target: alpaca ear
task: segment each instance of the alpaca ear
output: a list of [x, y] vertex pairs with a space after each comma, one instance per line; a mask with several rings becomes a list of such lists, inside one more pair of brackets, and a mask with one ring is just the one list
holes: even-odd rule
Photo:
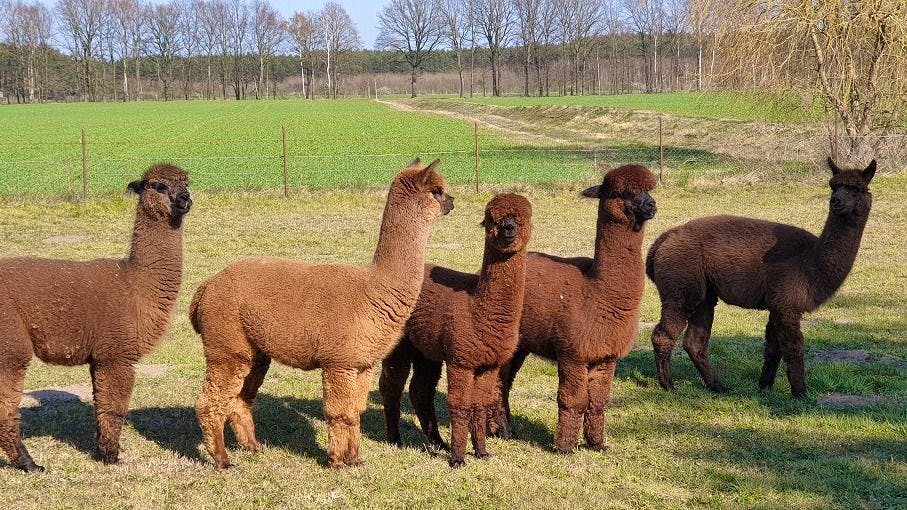
[[435, 170], [436, 167], [441, 163], [441, 159], [436, 159], [425, 168], [422, 172], [420, 183], [421, 186], [427, 184], [429, 179], [431, 175]]
[[408, 169], [419, 168], [421, 165], [421, 160], [418, 156], [416, 158], [404, 168]]
[[863, 170], [862, 175], [865, 182], [868, 183], [871, 181], [875, 174], [877, 166], [876, 160], [874, 158], [867, 167], [867, 168]]
[[137, 180], [130, 182], [127, 186], [127, 190], [137, 194], [141, 195], [147, 185], [146, 181], [142, 180]]
[[831, 171], [833, 175], [837, 175], [841, 170], [834, 162], [834, 161], [830, 155], [827, 159], [827, 164]]
[[601, 194], [601, 185], [597, 185], [590, 187], [581, 192], [581, 196], [587, 198], [600, 198]]

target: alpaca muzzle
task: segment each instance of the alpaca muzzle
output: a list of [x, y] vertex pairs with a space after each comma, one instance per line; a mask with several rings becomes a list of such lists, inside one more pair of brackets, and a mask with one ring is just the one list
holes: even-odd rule
[[190, 194], [188, 191], [184, 191], [179, 193], [176, 198], [172, 202], [172, 209], [174, 213], [181, 215], [188, 213], [192, 206], [193, 202]]

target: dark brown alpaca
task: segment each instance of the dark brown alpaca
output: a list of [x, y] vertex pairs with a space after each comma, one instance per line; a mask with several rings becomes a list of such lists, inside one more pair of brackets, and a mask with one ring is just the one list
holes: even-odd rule
[[400, 445], [399, 424], [401, 395], [412, 364], [415, 372], [410, 387], [410, 398], [426, 434], [436, 445], [446, 447], [438, 432], [433, 401], [443, 362], [447, 364], [448, 394], [452, 433], [450, 466], [463, 466], [468, 435], [471, 431], [475, 455], [480, 458], [487, 457], [485, 434], [488, 415], [496, 411], [500, 389], [498, 369], [511, 358], [517, 346], [525, 277], [526, 249], [531, 233], [531, 204], [523, 197], [514, 193], [495, 196], [487, 205], [484, 218], [485, 244], [482, 267], [479, 275], [428, 265], [419, 300], [406, 326], [404, 339], [383, 362], [380, 385], [384, 406], [388, 440]]
[[322, 368], [325, 419], [329, 428], [328, 456], [331, 467], [360, 465], [360, 418], [366, 407], [373, 364], [386, 356], [399, 341], [404, 325], [417, 301], [423, 278], [424, 255], [431, 223], [454, 207], [443, 177], [435, 171], [438, 160], [423, 169], [417, 159], [394, 178], [389, 191], [377, 246], [372, 263], [364, 267], [344, 265], [313, 265], [279, 258], [251, 258], [235, 262], [203, 283], [195, 293], [189, 312], [194, 329], [202, 335], [207, 366], [206, 377], [196, 408], [206, 448], [221, 469], [231, 465], [224, 444], [224, 424], [228, 418], [240, 444], [250, 451], [259, 451], [251, 409], [272, 358], [292, 367], [308, 370]]
[[133, 387], [135, 363], [159, 343], [168, 327], [181, 282], [183, 229], [183, 217], [191, 207], [187, 174], [175, 166], [159, 165], [149, 168], [142, 179], [129, 184], [128, 189], [140, 194], [137, 208], [130, 255], [125, 259], [103, 259], [85, 262], [28, 258], [0, 259], [0, 286], [4, 291], [0, 298], [0, 444], [14, 466], [25, 471], [44, 471], [32, 459], [21, 440], [19, 407], [26, 369], [34, 354], [45, 363], [68, 366], [89, 363], [97, 418], [97, 458], [105, 463], [118, 462], [119, 437]]
[[540, 253], [530, 253], [528, 257], [524, 305], [520, 326], [519, 348], [509, 366], [501, 370], [503, 380], [502, 395], [503, 412], [499, 418], [497, 434], [509, 437], [509, 392], [517, 372], [528, 354], [532, 353], [557, 362], [559, 379], [557, 399], [559, 412], [554, 445], [563, 454], [576, 448], [580, 426], [584, 419], [584, 434], [587, 447], [597, 450], [606, 449], [604, 430], [604, 410], [609, 400], [617, 359], [626, 356], [634, 343], [637, 331], [639, 310], [645, 280], [641, 248], [645, 222], [655, 216], [656, 204], [649, 192], [656, 187], [656, 179], [644, 165], [627, 165], [612, 170], [605, 174], [602, 184], [585, 190], [582, 196], [599, 199], [594, 258], [562, 258]]
[[797, 398], [805, 397], [804, 344], [799, 322], [803, 314], [816, 309], [834, 294], [843, 283], [854, 263], [871, 206], [871, 195], [867, 188], [877, 168], [874, 160], [863, 170], [840, 170], [829, 157], [828, 163], [833, 175], [829, 183], [832, 190], [829, 214], [820, 237], [793, 226], [754, 219], [726, 216], [700, 218], [665, 232], [652, 245], [647, 256], [647, 274], [657, 286], [662, 304], [661, 318], [652, 335], [659, 384], [666, 389], [673, 389], [670, 364], [675, 341], [686, 327], [683, 344], [706, 385], [713, 391], [724, 391], [707, 356], [715, 304], [718, 299], [743, 308], [769, 310], [763, 368], [759, 384], [764, 389], [773, 385], [781, 357], [785, 360], [792, 393]]

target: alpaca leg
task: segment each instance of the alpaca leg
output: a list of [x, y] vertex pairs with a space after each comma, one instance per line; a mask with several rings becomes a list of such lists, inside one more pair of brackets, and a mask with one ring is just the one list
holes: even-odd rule
[[106, 464], [118, 463], [119, 445], [119, 440], [123, 423], [127, 412], [134, 383], [134, 369], [132, 365], [117, 361], [115, 362], [91, 362], [90, 367], [94, 397], [94, 402], [97, 420], [97, 447], [96, 458]]
[[587, 385], [588, 381], [588, 369], [585, 364], [558, 358], [558, 370], [559, 382], [557, 399], [559, 410], [555, 438], [555, 446], [562, 454], [571, 453], [576, 446], [582, 417], [588, 406], [589, 397]]
[[760, 389], [766, 389], [772, 387], [775, 381], [781, 357], [779, 318], [773, 311], [769, 316], [769, 320], [766, 326], [764, 354], [764, 362], [759, 382]]
[[359, 418], [357, 401], [359, 370], [351, 368], [325, 368], [322, 373], [323, 383], [323, 401], [325, 418], [328, 426], [328, 455], [329, 463], [332, 468], [340, 468], [345, 466], [351, 438]]
[[494, 368], [479, 373], [475, 380], [473, 391], [473, 415], [471, 421], [471, 432], [474, 451], [477, 458], [484, 458], [488, 457], [486, 441], [486, 430], [489, 417], [495, 415], [499, 406], [501, 388], [499, 369]]
[[660, 322], [655, 327], [651, 338], [656, 364], [656, 376], [659, 384], [663, 389], [672, 391], [674, 387], [671, 372], [671, 359], [675, 343], [682, 332], [687, 323], [686, 316], [680, 310], [669, 308], [663, 303]]
[[409, 376], [411, 362], [410, 355], [411, 344], [405, 338], [382, 362], [382, 367], [379, 379], [379, 389], [382, 397], [387, 441], [398, 446], [402, 445], [399, 429], [400, 419], [400, 404], [406, 381]]
[[475, 375], [474, 370], [447, 364], [448, 392], [447, 396], [451, 425], [451, 453], [449, 463], [451, 467], [462, 467], [465, 463], [465, 452], [472, 415], [472, 398]]
[[251, 369], [246, 377], [239, 396], [233, 400], [232, 411], [229, 416], [229, 421], [237, 439], [244, 449], [256, 453], [260, 452], [260, 446], [256, 438], [254, 421], [252, 413], [252, 408], [259, 389], [263, 382], [270, 365], [271, 358], [257, 350], [253, 357]]
[[605, 441], [604, 420], [604, 411], [611, 397], [612, 383], [615, 372], [617, 359], [609, 359], [590, 368], [588, 381], [589, 405], [584, 415], [584, 437], [587, 448], [598, 451], [606, 451], [608, 447]]
[[207, 365], [205, 380], [196, 405], [196, 412], [203, 435], [205, 448], [215, 461], [218, 468], [223, 469], [230, 467], [231, 463], [225, 447], [224, 428], [227, 417], [233, 411], [231, 407], [243, 389], [245, 379], [251, 370], [251, 356], [246, 360], [234, 355], [229, 358], [212, 356], [206, 351]]
[[708, 299], [698, 305], [694, 313], [690, 316], [687, 328], [683, 340], [683, 346], [700, 374], [705, 385], [713, 392], [724, 392], [725, 388], [721, 384], [709, 359], [709, 343], [714, 314], [714, 308], [716, 303], [715, 299]]
[[509, 397], [512, 386], [516, 376], [528, 355], [528, 351], [522, 350], [517, 350], [510, 362], [502, 367], [500, 371], [501, 388], [500, 397], [498, 408], [492, 421], [491, 434], [502, 439], [508, 439], [512, 438], [512, 416], [510, 406]]
[[361, 427], [361, 417], [367, 408], [368, 397], [371, 386], [373, 371], [372, 367], [368, 367], [358, 371], [356, 382], [355, 409], [355, 420], [349, 436], [347, 451], [344, 461], [347, 466], [361, 466], [363, 463], [360, 456]]
[[441, 374], [443, 363], [428, 359], [418, 354], [414, 359], [413, 374], [409, 389], [410, 400], [424, 433], [431, 443], [440, 449], [449, 450], [449, 445], [440, 436], [436, 411], [434, 402], [438, 384]]
[[45, 468], [35, 463], [22, 442], [20, 429], [21, 419], [19, 407], [24, 386], [25, 371], [32, 353], [29, 351], [25, 360], [17, 360], [12, 363], [6, 362], [0, 370], [0, 421], [0, 445], [14, 467], [27, 472], [43, 472]]
[[780, 336], [780, 349], [787, 368], [787, 374], [792, 394], [799, 399], [804, 399], [806, 392], [804, 357], [805, 352], [803, 336], [800, 327], [800, 313], [793, 313], [783, 316], [781, 328], [783, 332]]

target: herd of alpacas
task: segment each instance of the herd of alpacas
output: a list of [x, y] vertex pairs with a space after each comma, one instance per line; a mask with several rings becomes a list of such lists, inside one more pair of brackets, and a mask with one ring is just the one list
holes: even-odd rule
[[[772, 387], [782, 357], [794, 397], [805, 397], [803, 314], [816, 309], [836, 292], [852, 268], [872, 203], [868, 187], [876, 169], [875, 160], [864, 169], [841, 169], [829, 158], [831, 196], [826, 224], [819, 237], [794, 226], [734, 216], [701, 217], [667, 231], [655, 240], [643, 260], [644, 225], [656, 215], [655, 176], [643, 165], [626, 165], [606, 172], [601, 183], [583, 191], [581, 196], [599, 201], [593, 257], [563, 257], [527, 251], [532, 232], [532, 205], [524, 196], [508, 193], [494, 196], [483, 212], [484, 249], [479, 273], [468, 273], [424, 263], [431, 223], [455, 208], [437, 160], [424, 167], [418, 158], [396, 175], [390, 186], [373, 260], [367, 266], [315, 265], [280, 258], [256, 257], [236, 261], [201, 284], [192, 298], [188, 317], [201, 337], [207, 369], [196, 408], [205, 448], [221, 470], [230, 466], [223, 430], [228, 422], [243, 449], [259, 452], [252, 406], [272, 360], [304, 370], [322, 369], [324, 415], [328, 428], [328, 456], [330, 467], [360, 466], [360, 425], [377, 362], [388, 442], [400, 445], [400, 402], [410, 371], [409, 397], [427, 440], [450, 452], [449, 466], [463, 466], [469, 437], [477, 459], [487, 457], [486, 433], [511, 438], [510, 392], [519, 369], [530, 353], [556, 362], [558, 375], [555, 447], [564, 454], [576, 449], [580, 428], [587, 448], [607, 450], [604, 419], [617, 363], [635, 344], [646, 274], [656, 285], [661, 301], [661, 318], [652, 334], [657, 382], [671, 391], [671, 357], [678, 335], [709, 390], [724, 391], [708, 359], [708, 343], [717, 299], [744, 308], [769, 310], [760, 388]], [[187, 172], [173, 165], [159, 163], [127, 187], [139, 196], [129, 256], [83, 262], [30, 258], [0, 258], [0, 444], [14, 467], [29, 472], [41, 471], [21, 440], [19, 407], [27, 368], [33, 356], [51, 365], [90, 365], [97, 425], [97, 459], [108, 464], [118, 462], [120, 435], [133, 387], [135, 364], [162, 342], [178, 297], [182, 276], [184, 218], [192, 206]], [[442, 367], [446, 367], [451, 442], [441, 439], [434, 402]]]

